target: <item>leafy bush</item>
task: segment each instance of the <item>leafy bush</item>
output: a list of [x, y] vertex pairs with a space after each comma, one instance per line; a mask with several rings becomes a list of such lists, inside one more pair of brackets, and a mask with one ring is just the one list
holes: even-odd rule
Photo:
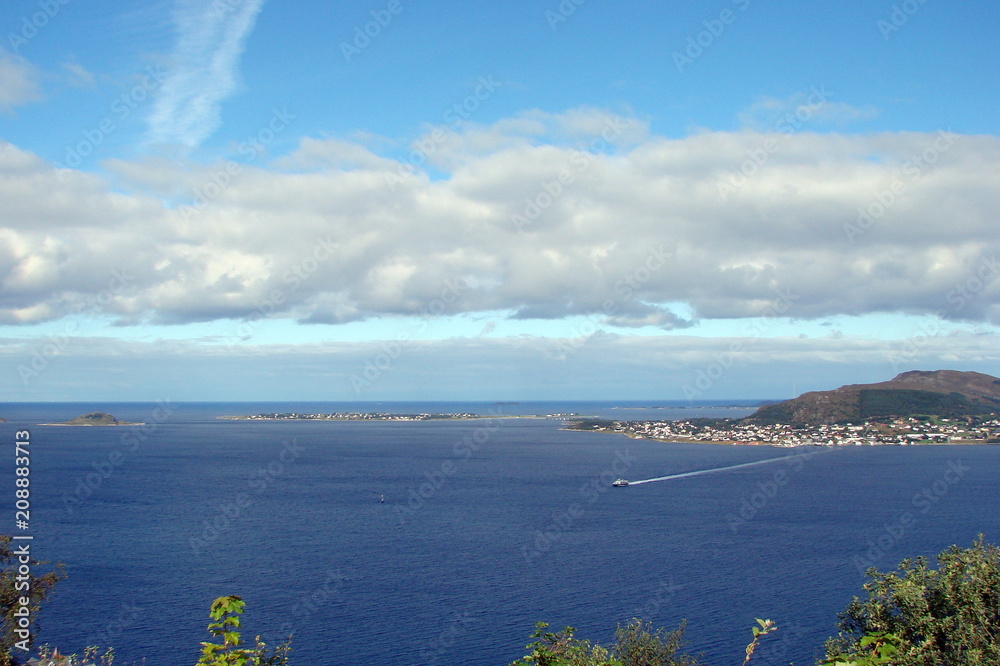
[[684, 621], [676, 629], [668, 633], [662, 628], [654, 630], [653, 625], [638, 618], [634, 618], [624, 626], [619, 625], [616, 631], [616, 644], [613, 650], [614, 656], [625, 666], [696, 666], [698, 662], [694, 657], [676, 654], [683, 644]]
[[535, 631], [530, 636], [536, 640], [525, 646], [532, 651], [519, 660], [512, 663], [511, 666], [623, 666], [621, 662], [611, 659], [608, 650], [584, 640], [574, 638], [575, 629], [568, 626], [556, 633], [546, 631], [548, 624], [544, 622], [537, 622]]
[[867, 663], [883, 663], [893, 666], [937, 666], [941, 664], [971, 666], [995, 666], [1000, 663], [1000, 548], [985, 543], [981, 534], [969, 549], [952, 546], [937, 556], [939, 569], [929, 568], [925, 558], [905, 559], [894, 572], [881, 573], [871, 568], [866, 574], [870, 579], [864, 587], [869, 599], [862, 601], [856, 597], [840, 616], [840, 636], [827, 642], [827, 663], [836, 663], [829, 660], [870, 659], [880, 646], [890, 644], [895, 650], [883, 651], [884, 661]]
[[[20, 556], [10, 546], [13, 537], [6, 535], [0, 535], [0, 614], [0, 666], [8, 666], [16, 663], [12, 652], [16, 646], [31, 647], [37, 632], [36, 620], [41, 603], [47, 598], [55, 584], [65, 576], [63, 564], [58, 564], [51, 570], [41, 575], [35, 575], [36, 568], [46, 563], [30, 558], [29, 563], [31, 570], [27, 578], [19, 580], [17, 572]], [[20, 618], [16, 615], [24, 608], [28, 609], [30, 625], [25, 629], [19, 625]], [[28, 606], [22, 606], [19, 601], [21, 597], [27, 597]]]
[[217, 644], [203, 641], [202, 656], [195, 666], [287, 666], [287, 655], [290, 650], [290, 639], [276, 649], [270, 656], [259, 635], [255, 639], [255, 645], [251, 648], [242, 648], [239, 628], [241, 624], [241, 615], [246, 604], [239, 596], [231, 595], [215, 599], [210, 610], [210, 618], [215, 621], [208, 625], [208, 631], [223, 642]]
[[676, 654], [683, 644], [684, 623], [669, 633], [664, 628], [654, 629], [652, 625], [634, 617], [625, 626], [619, 625], [616, 631], [616, 644], [610, 649], [574, 637], [575, 630], [570, 626], [557, 633], [545, 631], [548, 626], [545, 622], [536, 623], [536, 630], [531, 636], [537, 640], [525, 646], [532, 651], [510, 666], [699, 666], [696, 658]]

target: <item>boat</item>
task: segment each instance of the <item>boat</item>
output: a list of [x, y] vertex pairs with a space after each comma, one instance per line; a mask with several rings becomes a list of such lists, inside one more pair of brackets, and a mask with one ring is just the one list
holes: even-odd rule
[[624, 479], [620, 478], [616, 480], [615, 480], [612, 485], [614, 487], [624, 487], [629, 485], [629, 481], [628, 481]]

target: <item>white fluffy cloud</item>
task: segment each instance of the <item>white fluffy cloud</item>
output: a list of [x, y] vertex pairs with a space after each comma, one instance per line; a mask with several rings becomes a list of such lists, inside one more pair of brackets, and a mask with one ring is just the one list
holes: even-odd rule
[[557, 318], [576, 314], [595, 315], [615, 326], [683, 327], [698, 319], [757, 317], [784, 298], [789, 316], [805, 319], [883, 312], [931, 313], [952, 319], [1000, 323], [997, 215], [1000, 205], [1000, 142], [997, 138], [917, 132], [854, 136], [784, 132], [708, 132], [677, 139], [651, 136], [641, 121], [587, 109], [561, 115], [531, 114], [486, 126], [428, 128], [404, 162], [392, 160], [364, 145], [340, 139], [303, 139], [297, 152], [266, 165], [237, 163], [115, 162], [104, 165], [116, 175], [116, 188], [99, 176], [52, 167], [10, 144], [0, 144], [0, 322], [10, 324], [53, 320], [82, 310], [112, 316], [121, 323], [202, 321], [253, 316], [257, 311], [308, 322], [337, 323], [387, 315], [419, 314], [436, 304], [445, 312], [505, 311], [515, 318]]

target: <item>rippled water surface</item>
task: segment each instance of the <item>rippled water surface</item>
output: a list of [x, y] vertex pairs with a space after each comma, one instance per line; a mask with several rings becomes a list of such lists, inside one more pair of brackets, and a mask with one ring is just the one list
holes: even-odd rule
[[[754, 617], [772, 617], [781, 628], [755, 655], [758, 664], [810, 663], [848, 600], [861, 591], [863, 565], [891, 568], [903, 557], [934, 554], [953, 543], [968, 545], [979, 531], [1000, 542], [1000, 447], [816, 448], [783, 461], [611, 489], [613, 478], [650, 479], [790, 455], [777, 449], [660, 443], [561, 430], [558, 418], [420, 422], [258, 422], [218, 420], [217, 415], [266, 411], [344, 411], [345, 405], [169, 405], [167, 410], [144, 404], [101, 406], [123, 420], [147, 422], [146, 428], [60, 428], [35, 425], [78, 416], [95, 405], [3, 405], [1, 431], [12, 447], [14, 430], [30, 425], [32, 436], [32, 530], [36, 555], [65, 563], [69, 573], [42, 612], [42, 639], [74, 651], [94, 642], [114, 645], [126, 664], [145, 655], [150, 666], [193, 665], [206, 630], [208, 606], [217, 595], [240, 594], [247, 602], [243, 633], [274, 643], [293, 630], [293, 664], [506, 664], [522, 655], [535, 621], [576, 627], [580, 636], [610, 642], [615, 624], [637, 615], [669, 628], [687, 618], [689, 647], [711, 664], [739, 664]], [[442, 405], [367, 405], [366, 411], [467, 411], [504, 414], [576, 412], [614, 418], [664, 418], [746, 414], [748, 410], [686, 410], [600, 404]], [[12, 463], [4, 466], [2, 483], [13, 488]]]

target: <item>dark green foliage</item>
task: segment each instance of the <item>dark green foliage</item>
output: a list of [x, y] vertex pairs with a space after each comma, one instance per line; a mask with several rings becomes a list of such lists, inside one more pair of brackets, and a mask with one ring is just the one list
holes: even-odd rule
[[868, 595], [866, 600], [855, 598], [840, 616], [841, 636], [827, 642], [827, 654], [829, 658], [869, 654], [870, 650], [862, 642], [866, 636], [892, 635], [899, 638], [898, 652], [883, 662], [892, 666], [936, 666], [941, 665], [995, 666], [1000, 663], [1000, 548], [984, 543], [981, 535], [968, 550], [953, 546], [938, 555], [938, 569], [929, 568], [925, 558], [905, 559], [894, 572], [880, 573], [873, 569], [868, 571], [869, 581], [863, 586]]
[[54, 585], [65, 576], [63, 564], [58, 564], [48, 572], [36, 576], [37, 568], [46, 563], [31, 559], [30, 563], [31, 571], [28, 578], [29, 590], [18, 589], [19, 584], [23, 587], [24, 581], [17, 581], [18, 557], [10, 547], [12, 539], [9, 535], [0, 535], [0, 613], [0, 630], [0, 666], [8, 666], [16, 663], [14, 657], [16, 653], [27, 654], [14, 648], [22, 638], [15, 633], [18, 618], [14, 614], [22, 608], [19, 599], [26, 596], [29, 602], [27, 606], [32, 620], [27, 645], [31, 645], [37, 632], [35, 620], [42, 602], [50, 593]]
[[682, 638], [685, 627], [684, 621], [675, 630], [668, 632], [663, 628], [654, 629], [653, 625], [634, 617], [630, 622], [623, 626], [619, 625], [616, 632], [617, 642], [613, 649], [614, 656], [625, 666], [696, 666], [698, 662], [694, 657], [676, 654], [683, 644]]
[[735, 419], [727, 418], [698, 417], [685, 420], [692, 425], [703, 428], [707, 427], [722, 428], [727, 428], [733, 425]]
[[512, 663], [511, 666], [623, 666], [619, 661], [611, 660], [608, 650], [584, 640], [576, 639], [574, 635], [575, 630], [569, 626], [556, 633], [546, 631], [548, 624], [543, 622], [537, 622], [535, 631], [530, 636], [536, 640], [525, 646], [531, 651], [519, 660]]
[[616, 421], [603, 419], [581, 419], [567, 424], [566, 429], [571, 430], [587, 430], [604, 429], [612, 427]]
[[536, 623], [536, 629], [531, 637], [537, 639], [525, 646], [532, 651], [510, 666], [699, 666], [696, 658], [676, 654], [683, 643], [682, 639], [684, 628], [684, 622], [675, 630], [667, 633], [664, 628], [656, 629], [650, 624], [635, 618], [624, 626], [619, 625], [616, 632], [617, 643], [610, 649], [574, 637], [574, 629], [568, 626], [558, 633], [546, 632], [548, 625], [543, 622]]
[[792, 401], [786, 401], [778, 403], [767, 405], [760, 408], [753, 414], [745, 420], [764, 425], [785, 424], [795, 424], [796, 419], [794, 413], [796, 407], [796, 403]]
[[65, 423], [68, 425], [115, 425], [119, 424], [118, 420], [113, 416], [109, 414], [100, 412], [95, 412], [89, 414], [83, 415], [70, 420]]
[[860, 391], [859, 400], [859, 418], [864, 419], [879, 416], [906, 416], [914, 414], [930, 414], [946, 417], [953, 417], [965, 415], [993, 413], [1000, 405], [979, 401], [973, 401], [958, 392], [942, 393], [904, 389], [865, 389]]
[[884, 632], [878, 632], [867, 634], [858, 641], [856, 650], [849, 654], [838, 653], [827, 657], [824, 661], [820, 662], [820, 666], [889, 666], [899, 653], [902, 646], [902, 641], [898, 636]]

